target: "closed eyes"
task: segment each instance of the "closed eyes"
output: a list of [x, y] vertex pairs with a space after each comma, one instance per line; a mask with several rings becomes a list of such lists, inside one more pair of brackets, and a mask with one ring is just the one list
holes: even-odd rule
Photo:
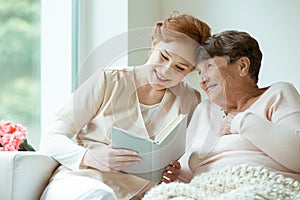
[[[162, 52], [160, 52], [161, 57], [165, 60], [168, 61], [170, 60], [169, 57]], [[183, 67], [178, 65], [175, 65], [176, 69], [178, 69], [180, 71], [185, 71], [187, 67]]]

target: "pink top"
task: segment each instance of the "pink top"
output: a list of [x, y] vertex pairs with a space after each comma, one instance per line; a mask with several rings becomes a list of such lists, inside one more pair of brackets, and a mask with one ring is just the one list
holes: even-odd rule
[[266, 90], [246, 111], [242, 112], [235, 116], [230, 127], [232, 133], [237, 133], [219, 137], [218, 133], [225, 115], [223, 111], [216, 104], [206, 101], [198, 105], [195, 111], [191, 122], [187, 131], [187, 151], [180, 160], [182, 168], [179, 179], [185, 182], [189, 182], [194, 175], [215, 169], [219, 169], [228, 165], [237, 165], [241, 164], [260, 165], [300, 181], [300, 96], [294, 86], [288, 83], [279, 82], [273, 85]]

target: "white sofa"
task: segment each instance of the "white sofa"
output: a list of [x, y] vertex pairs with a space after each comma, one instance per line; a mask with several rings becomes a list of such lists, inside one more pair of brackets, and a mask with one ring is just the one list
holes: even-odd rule
[[42, 193], [51, 175], [58, 166], [57, 162], [47, 155], [39, 152], [21, 151], [14, 152], [0, 152], [0, 200], [39, 200]]

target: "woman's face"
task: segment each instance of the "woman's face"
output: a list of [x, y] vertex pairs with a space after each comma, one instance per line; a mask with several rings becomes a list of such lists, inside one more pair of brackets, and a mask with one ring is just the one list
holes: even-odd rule
[[178, 41], [173, 41], [167, 43], [163, 42], [159, 42], [155, 45], [147, 64], [150, 64], [151, 68], [148, 74], [148, 81], [152, 87], [158, 90], [162, 90], [176, 85], [190, 72], [195, 68], [192, 64], [194, 61], [195, 47], [192, 45], [187, 46], [185, 43]]
[[234, 92], [239, 84], [237, 81], [238, 79], [238, 73], [237, 66], [234, 64], [228, 65], [225, 57], [219, 57], [215, 56], [217, 57], [212, 58], [198, 64], [195, 71], [198, 71], [200, 78], [199, 83], [200, 87], [204, 90], [210, 100], [220, 106], [226, 105], [226, 101], [230, 95]]

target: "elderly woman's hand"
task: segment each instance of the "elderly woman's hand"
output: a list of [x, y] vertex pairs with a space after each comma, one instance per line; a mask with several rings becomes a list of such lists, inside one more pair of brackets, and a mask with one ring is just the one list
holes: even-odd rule
[[165, 170], [162, 175], [161, 182], [168, 183], [175, 181], [176, 181], [179, 175], [179, 174], [181, 167], [180, 163], [177, 161], [173, 161], [167, 166], [166, 166]]
[[225, 135], [232, 134], [230, 130], [231, 123], [234, 117], [237, 113], [230, 113], [226, 115], [223, 122], [221, 126], [220, 133], [219, 131], [220, 136]]

